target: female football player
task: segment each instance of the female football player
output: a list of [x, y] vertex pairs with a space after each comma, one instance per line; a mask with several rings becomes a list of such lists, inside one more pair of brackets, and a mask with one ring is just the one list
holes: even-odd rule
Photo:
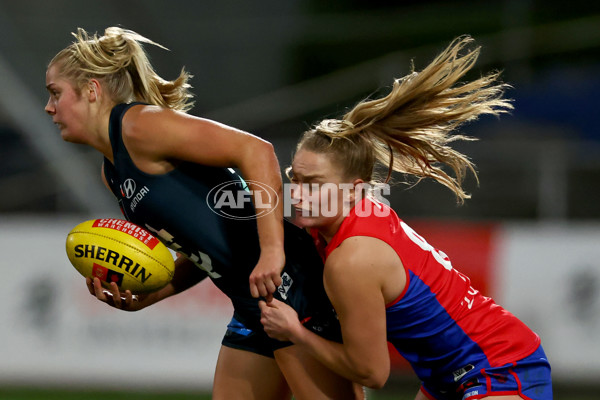
[[467, 169], [475, 173], [469, 158], [449, 146], [454, 140], [467, 138], [452, 132], [460, 125], [483, 114], [497, 115], [510, 109], [512, 105], [502, 97], [506, 85], [498, 83], [498, 72], [461, 84], [456, 84], [474, 64], [479, 54], [479, 48], [462, 52], [473, 39], [460, 36], [424, 70], [396, 80], [388, 96], [361, 102], [339, 120], [324, 120], [304, 134], [298, 144], [289, 175], [297, 186], [293, 193], [298, 224], [310, 230], [324, 257], [324, 285], [341, 323], [343, 343], [329, 341], [307, 330], [299, 321], [294, 310], [276, 300], [261, 303], [262, 321], [268, 334], [281, 340], [290, 340], [341, 375], [369, 387], [381, 388], [390, 374], [388, 340], [409, 361], [423, 384], [415, 399], [552, 399], [550, 367], [537, 335], [513, 315], [471, 286], [469, 278], [455, 269], [446, 255], [432, 246], [398, 217], [388, 205], [365, 192], [365, 187], [372, 181], [374, 165], [379, 162], [388, 167], [388, 178], [393, 170], [421, 179], [431, 178], [451, 189], [460, 203], [470, 196], [462, 188], [462, 180]]
[[[307, 319], [312, 329], [334, 337], [336, 320], [322, 287], [322, 264], [311, 238], [298, 228], [282, 221], [282, 207], [262, 189], [268, 187], [278, 194], [282, 191], [279, 165], [271, 144], [250, 134], [216, 122], [192, 116], [185, 112], [192, 106], [188, 80], [190, 76], [184, 71], [173, 81], [164, 80], [153, 69], [141, 44], [158, 45], [135, 32], [110, 26], [102, 36], [90, 36], [81, 28], [74, 35], [75, 41], [56, 55], [47, 67], [46, 82], [49, 98], [45, 109], [59, 129], [64, 141], [89, 145], [104, 155], [102, 178], [117, 199], [126, 219], [150, 230], [171, 248], [184, 256], [177, 259], [175, 277], [165, 288], [145, 296], [134, 297], [128, 290], [123, 295], [114, 283], [105, 291], [98, 279], [86, 279], [90, 293], [113, 307], [136, 311], [189, 288], [207, 276], [233, 301], [234, 315], [223, 340], [214, 379], [213, 399], [284, 399], [290, 397], [290, 388], [297, 399], [342, 398], [361, 398], [362, 394], [351, 382], [330, 371], [314, 359], [296, 351], [297, 346], [268, 338], [260, 322], [259, 297], [285, 299]], [[209, 193], [216, 188], [227, 190], [235, 200], [252, 193], [252, 201], [227, 206]], [[298, 274], [299, 268], [313, 272]], [[238, 168], [241, 175], [230, 168]]]

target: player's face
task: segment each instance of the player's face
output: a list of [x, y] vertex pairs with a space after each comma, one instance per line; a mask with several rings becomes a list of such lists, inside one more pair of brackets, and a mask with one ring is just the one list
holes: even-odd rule
[[49, 98], [45, 110], [52, 118], [53, 122], [60, 129], [61, 137], [66, 141], [78, 143], [84, 143], [86, 130], [85, 128], [89, 107], [89, 103], [86, 98], [76, 91], [70, 82], [58, 74], [57, 66], [53, 65], [47, 70], [46, 77], [46, 86], [49, 93]]
[[344, 179], [339, 168], [327, 154], [317, 153], [306, 150], [299, 150], [294, 157], [290, 174], [292, 183], [291, 194], [291, 202], [295, 210], [295, 221], [299, 226], [316, 228], [326, 234], [335, 232], [353, 205], [354, 193], [354, 183]]

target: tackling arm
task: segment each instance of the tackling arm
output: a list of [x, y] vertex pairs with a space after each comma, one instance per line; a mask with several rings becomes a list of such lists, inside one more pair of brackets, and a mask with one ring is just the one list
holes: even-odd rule
[[372, 388], [381, 388], [389, 378], [390, 364], [387, 344], [385, 304], [383, 290], [390, 266], [397, 267], [397, 257], [387, 244], [372, 238], [352, 237], [331, 253], [325, 265], [324, 280], [327, 293], [338, 315], [342, 330], [343, 344], [327, 340], [302, 327], [293, 309], [281, 302], [261, 303], [262, 317], [261, 321], [269, 335], [280, 340], [290, 340], [308, 352], [333, 371], [353, 381]]

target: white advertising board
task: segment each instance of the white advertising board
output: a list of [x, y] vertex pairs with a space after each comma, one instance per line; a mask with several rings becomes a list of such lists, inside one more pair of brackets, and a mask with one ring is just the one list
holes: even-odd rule
[[[2, 285], [0, 292], [0, 384], [76, 386], [95, 388], [149, 388], [210, 389], [220, 343], [233, 311], [228, 299], [207, 281], [179, 295], [136, 313], [128, 313], [107, 307], [89, 294], [82, 278], [69, 263], [65, 251], [65, 238], [70, 229], [82, 221], [75, 219], [11, 218], [0, 221], [0, 274]], [[496, 301], [520, 318], [542, 337], [542, 343], [551, 362], [555, 379], [573, 382], [596, 383], [600, 370], [600, 224], [505, 224], [494, 237], [494, 259], [491, 284]]]
[[188, 389], [210, 389], [221, 339], [232, 314], [232, 308], [227, 298], [208, 280], [185, 292], [138, 312], [131, 313], [113, 309], [100, 302], [90, 295], [81, 276], [69, 263], [65, 250], [66, 234], [81, 220], [31, 219], [4, 218], [0, 225], [0, 273], [2, 285], [0, 292], [0, 384], [26, 385], [30, 384], [122, 388], [162, 387]]
[[552, 224], [514, 225], [504, 227], [498, 247], [498, 265], [495, 278], [499, 302], [525, 322], [541, 336], [542, 344], [551, 363], [554, 378], [565, 381], [597, 383], [600, 371], [600, 226], [587, 224]]

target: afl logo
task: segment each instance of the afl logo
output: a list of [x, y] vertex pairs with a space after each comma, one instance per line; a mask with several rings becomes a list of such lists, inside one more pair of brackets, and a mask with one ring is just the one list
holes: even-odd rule
[[[212, 188], [207, 195], [206, 199], [209, 207], [212, 211], [221, 216], [229, 219], [244, 220], [258, 218], [267, 215], [275, 210], [279, 202], [278, 194], [273, 188], [260, 182], [254, 181], [245, 181], [253, 185], [253, 190], [249, 190], [247, 186], [242, 186], [245, 182], [235, 180], [222, 183]], [[235, 210], [242, 210], [247, 207], [246, 204], [254, 205], [255, 213], [251, 215], [241, 215]]]
[[136, 184], [134, 180], [130, 178], [129, 178], [121, 185], [121, 189], [122, 195], [129, 199], [135, 194], [136, 188]]

